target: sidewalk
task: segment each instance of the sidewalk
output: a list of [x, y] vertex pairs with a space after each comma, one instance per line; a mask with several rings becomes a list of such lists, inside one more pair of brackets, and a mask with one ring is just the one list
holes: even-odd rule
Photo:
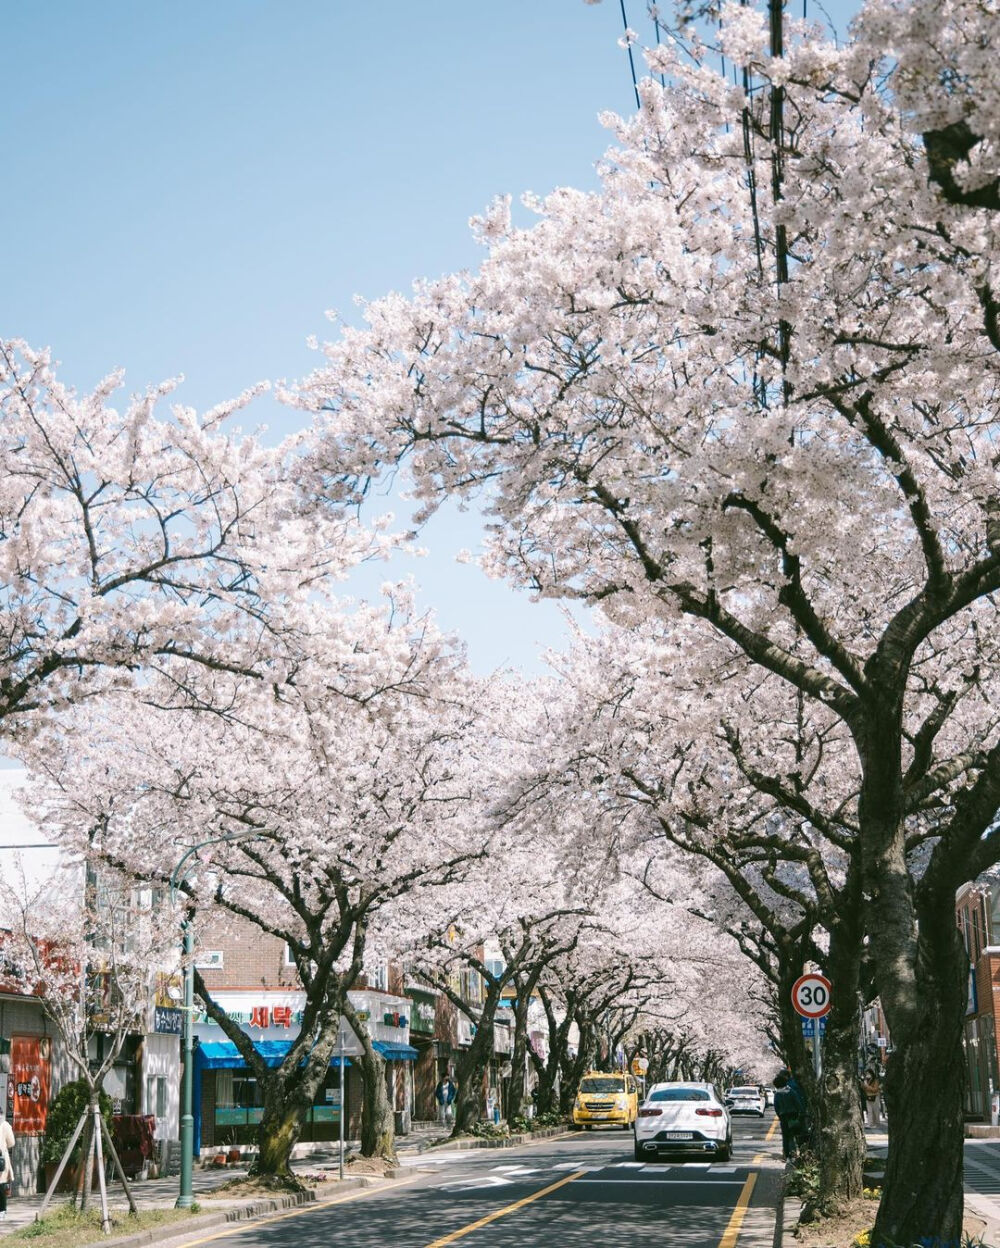
[[[962, 1232], [973, 1240], [980, 1240], [985, 1248], [1000, 1248], [1000, 1199], [966, 1191], [964, 1200], [965, 1214]], [[783, 1207], [775, 1235], [774, 1248], [793, 1248], [796, 1242], [795, 1233], [803, 1203], [796, 1197], [788, 1196], [783, 1199]], [[885, 1157], [888, 1146], [888, 1136], [884, 1128], [865, 1127], [868, 1156]]]
[[[193, 1176], [194, 1201], [202, 1207], [197, 1221], [185, 1224], [185, 1229], [197, 1229], [227, 1221], [251, 1218], [316, 1200], [318, 1186], [323, 1200], [357, 1188], [373, 1187], [403, 1175], [403, 1169], [388, 1171], [385, 1179], [370, 1175], [352, 1176], [346, 1166], [344, 1181], [339, 1181], [339, 1150], [336, 1141], [320, 1145], [297, 1146], [292, 1161], [292, 1171], [311, 1183], [308, 1193], [255, 1197], [216, 1193], [225, 1183], [247, 1174], [247, 1164], [205, 1168], [196, 1161]], [[163, 1178], [129, 1181], [139, 1210], [174, 1208], [179, 1188], [178, 1175]], [[428, 1149], [448, 1141], [450, 1130], [433, 1124], [418, 1124], [417, 1129], [396, 1140], [396, 1151], [401, 1160], [414, 1158]], [[34, 1221], [45, 1197], [40, 1192], [9, 1198], [7, 1219], [0, 1223], [0, 1238]], [[448, 1149], [504, 1148], [561, 1133], [560, 1127], [500, 1139], [472, 1138], [451, 1141]], [[111, 1208], [124, 1213], [129, 1207], [120, 1181], [109, 1184], [108, 1195]], [[159, 1231], [144, 1232], [144, 1243], [178, 1235], [177, 1224], [167, 1224]], [[71, 1202], [69, 1193], [60, 1193], [50, 1202], [50, 1210]], [[359, 1141], [345, 1141], [345, 1156], [358, 1153]], [[98, 1190], [91, 1195], [95, 1208], [101, 1206]], [[102, 1242], [110, 1246], [124, 1241], [110, 1239]]]
[[[233, 1210], [280, 1201], [275, 1208], [301, 1203], [289, 1197], [259, 1197], [249, 1200], [247, 1196], [211, 1195], [226, 1183], [247, 1173], [247, 1165], [235, 1165], [217, 1169], [196, 1166], [193, 1175], [194, 1200], [201, 1206], [201, 1211], [219, 1213], [221, 1222]], [[140, 1210], [173, 1208], [179, 1192], [179, 1177], [174, 1175], [166, 1178], [130, 1181], [130, 1187]], [[43, 1203], [44, 1193], [9, 1197], [7, 1219], [0, 1223], [0, 1238], [34, 1221]], [[337, 1182], [337, 1161], [313, 1157], [293, 1160], [293, 1171], [302, 1174], [314, 1174], [321, 1169]], [[109, 1204], [113, 1210], [126, 1211], [128, 1204], [120, 1181], [113, 1181], [108, 1186]], [[58, 1193], [49, 1204], [51, 1210], [71, 1202], [69, 1193]], [[345, 1178], [343, 1190], [364, 1185], [364, 1178]], [[100, 1195], [96, 1188], [91, 1197], [94, 1207], [100, 1208]], [[164, 1227], [164, 1235], [171, 1228]]]

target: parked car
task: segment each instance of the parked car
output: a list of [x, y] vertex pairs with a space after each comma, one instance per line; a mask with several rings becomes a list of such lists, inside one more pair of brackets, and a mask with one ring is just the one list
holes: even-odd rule
[[730, 1115], [717, 1088], [710, 1083], [690, 1082], [670, 1082], [652, 1084], [638, 1110], [634, 1134], [634, 1159], [648, 1161], [685, 1153], [696, 1153], [724, 1161], [731, 1157], [732, 1140]]
[[725, 1102], [731, 1114], [753, 1114], [762, 1118], [765, 1114], [766, 1100], [760, 1088], [756, 1086], [743, 1086], [732, 1088], [726, 1093]]
[[635, 1119], [638, 1107], [637, 1081], [630, 1074], [616, 1073], [588, 1072], [581, 1080], [572, 1111], [573, 1124], [578, 1128], [590, 1129], [594, 1126], [617, 1125], [628, 1131]]

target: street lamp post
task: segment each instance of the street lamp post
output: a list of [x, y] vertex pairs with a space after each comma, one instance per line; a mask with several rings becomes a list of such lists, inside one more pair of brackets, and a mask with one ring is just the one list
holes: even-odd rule
[[[180, 1128], [181, 1158], [179, 1193], [174, 1208], [187, 1209], [193, 1205], [194, 1118], [193, 1113], [193, 1087], [194, 1081], [193, 1060], [194, 969], [193, 964], [194, 936], [189, 919], [185, 917], [181, 922], [184, 974], [182, 1041], [183, 1065]], [[183, 878], [183, 869], [190, 858], [207, 845], [253, 839], [258, 833], [241, 833], [236, 835], [211, 837], [188, 848], [178, 862], [170, 876], [171, 899], [173, 899]]]
[[[184, 969], [182, 1036], [183, 1073], [182, 1078], [180, 1130], [181, 1156], [179, 1194], [174, 1207], [187, 1210], [193, 1203], [194, 1120], [193, 1113], [193, 1043], [194, 975], [193, 961], [194, 939], [189, 920], [185, 917], [181, 922]], [[179, 861], [170, 878], [171, 897], [173, 897], [181, 878], [181, 871], [188, 859], [210, 841], [206, 841], [188, 849]]]
[[181, 1160], [180, 1188], [175, 1208], [190, 1208], [193, 1203], [193, 1163], [194, 1141], [193, 1092], [193, 1019], [194, 975], [192, 961], [194, 942], [190, 924], [185, 919], [182, 923], [183, 941], [183, 952], [185, 960], [184, 977], [183, 1034], [182, 1046], [183, 1054], [183, 1071], [180, 1126]]

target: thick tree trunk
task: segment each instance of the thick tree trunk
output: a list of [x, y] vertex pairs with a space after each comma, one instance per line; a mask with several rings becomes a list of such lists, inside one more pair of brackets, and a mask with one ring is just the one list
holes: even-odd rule
[[[263, 1093], [264, 1107], [257, 1134], [258, 1154], [250, 1168], [251, 1174], [278, 1179], [297, 1185], [290, 1167], [291, 1152], [301, 1133], [303, 1122], [318, 1088], [326, 1076], [337, 1036], [339, 1004], [336, 999], [348, 977], [336, 984], [315, 1020], [315, 1028], [298, 1037], [280, 1066], [271, 1069], [264, 1063], [239, 1025], [215, 1004], [201, 976], [195, 970], [195, 990], [210, 1016], [235, 1045], [254, 1074]], [[314, 1037], [311, 1047], [304, 1041]]]
[[567, 1058], [562, 1066], [562, 1078], [559, 1094], [559, 1110], [565, 1117], [570, 1115], [580, 1082], [584, 1074], [595, 1067], [598, 1039], [595, 1027], [587, 1021], [577, 1018], [580, 1039], [578, 1052], [575, 1058]]
[[257, 1138], [258, 1154], [251, 1169], [255, 1175], [295, 1183], [290, 1164], [292, 1149], [300, 1137], [304, 1116], [312, 1099], [312, 1092], [307, 1097], [301, 1085], [293, 1089], [286, 1088], [277, 1078], [264, 1085], [264, 1107]]
[[815, 1209], [830, 1215], [845, 1203], [860, 1197], [863, 1186], [863, 1165], [866, 1149], [857, 1076], [858, 1031], [858, 999], [864, 923], [857, 869], [852, 867], [838, 896], [838, 908], [830, 923], [829, 946], [824, 968], [832, 983], [832, 1009], [826, 1020], [826, 1036], [821, 1040], [822, 1076], [817, 1083], [812, 1053], [807, 1048], [802, 1035], [802, 1020], [792, 1006], [791, 987], [802, 972], [807, 953], [798, 942], [788, 941], [779, 946], [776, 991], [783, 1058], [806, 1092], [811, 1122], [811, 1142], [819, 1167], [819, 1190]]
[[316, 1093], [328, 1070], [333, 1037], [327, 1036], [310, 1054], [304, 1065], [286, 1058], [280, 1067], [269, 1071], [267, 1079], [260, 1079], [264, 1101], [263, 1115], [257, 1133], [258, 1153], [250, 1168], [252, 1174], [298, 1185], [290, 1166], [292, 1150], [300, 1137], [304, 1121]]
[[954, 925], [953, 910], [936, 923], [921, 914], [916, 983], [917, 1020], [913, 1026], [894, 1029], [892, 1014], [886, 1011], [894, 1048], [887, 1062], [884, 1090], [889, 1126], [889, 1145], [883, 1193], [871, 1242], [958, 1244], [961, 1240], [963, 1209], [963, 1105], [966, 1071], [961, 1039], [969, 962]]
[[564, 1059], [569, 1028], [569, 1014], [561, 1022], [557, 1020], [552, 1001], [544, 989], [539, 993], [545, 1010], [549, 1037], [547, 1058], [544, 1062], [532, 1054], [532, 1060], [538, 1075], [536, 1109], [539, 1114], [556, 1113], [559, 1109], [557, 1087]]
[[509, 1087], [507, 1114], [510, 1121], [523, 1114], [525, 1075], [527, 1056], [527, 1014], [528, 1002], [519, 995], [514, 1011], [515, 1022], [511, 1062], [512, 1072]]
[[539, 1115], [557, 1112], [556, 1084], [559, 1072], [559, 1064], [558, 1059], [554, 1053], [550, 1053], [545, 1063], [535, 1057], [533, 1060], [538, 1078], [536, 1089], [536, 1111]]
[[819, 1166], [819, 1207], [826, 1214], [832, 1214], [845, 1203], [861, 1196], [863, 1185], [863, 1165], [866, 1149], [857, 1076], [858, 1024], [853, 995], [843, 1009], [831, 1014], [822, 1044], [822, 1075], [815, 1105], [813, 1131]]
[[822, 1074], [816, 1092], [813, 1119], [813, 1140], [819, 1163], [819, 1205], [824, 1213], [831, 1213], [861, 1196], [866, 1148], [858, 1080], [860, 966], [863, 949], [863, 909], [858, 866], [852, 863], [838, 900], [837, 914], [831, 926], [826, 968], [832, 987], [832, 1002], [821, 1044]]
[[362, 1038], [363, 1052], [359, 1059], [362, 1081], [361, 1156], [382, 1158], [389, 1161], [396, 1161], [393, 1108], [390, 1104], [386, 1080], [386, 1063], [367, 1037]]
[[[954, 894], [963, 879], [962, 868], [936, 850], [917, 885], [908, 868], [905, 840], [906, 805], [902, 775], [902, 694], [892, 695], [903, 683], [886, 681], [885, 694], [858, 745], [864, 764], [859, 816], [863, 839], [865, 891], [872, 897], [869, 922], [877, 985], [894, 1047], [888, 1062], [884, 1089], [889, 1122], [889, 1146], [883, 1193], [871, 1242], [956, 1244], [961, 1242], [963, 1206], [963, 1097], [965, 1074], [962, 1033], [967, 987], [968, 959], [955, 925]], [[887, 645], [883, 656], [891, 676], [895, 652]]]
[[486, 1004], [470, 1046], [459, 1059], [457, 1065], [458, 1090], [455, 1102], [455, 1120], [452, 1133], [453, 1137], [470, 1132], [473, 1125], [481, 1119], [483, 1110], [483, 1092], [485, 1077], [493, 1049], [493, 1021], [496, 1005]]

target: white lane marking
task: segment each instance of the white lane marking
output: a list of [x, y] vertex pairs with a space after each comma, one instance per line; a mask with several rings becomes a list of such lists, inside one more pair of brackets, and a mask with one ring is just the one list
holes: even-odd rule
[[405, 1166], [417, 1166], [446, 1164], [458, 1160], [466, 1160], [475, 1155], [481, 1150], [470, 1150], [461, 1152], [426, 1154], [419, 1154], [411, 1158], [405, 1157], [400, 1159], [400, 1165]]
[[717, 1174], [732, 1174], [736, 1173], [736, 1167], [710, 1167], [710, 1173]]
[[470, 1178], [441, 1185], [438, 1190], [449, 1192], [455, 1192], [485, 1187], [497, 1187], [512, 1184], [513, 1180], [497, 1175], [487, 1175], [479, 1178]]
[[598, 1171], [606, 1168], [603, 1164], [591, 1165], [582, 1165], [572, 1162], [566, 1163], [559, 1163], [550, 1168], [557, 1171], [566, 1170], [577, 1170], [587, 1172]]
[[494, 1167], [497, 1173], [508, 1175], [508, 1176], [533, 1174], [538, 1172], [537, 1168], [528, 1167], [517, 1165], [506, 1165]]

